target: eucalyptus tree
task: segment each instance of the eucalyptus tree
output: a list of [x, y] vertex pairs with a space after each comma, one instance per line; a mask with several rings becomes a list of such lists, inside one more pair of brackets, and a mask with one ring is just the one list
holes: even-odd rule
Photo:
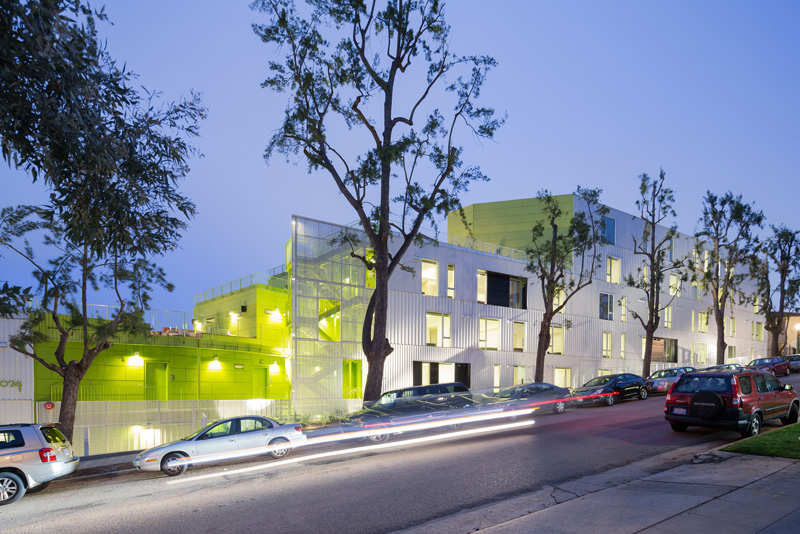
[[[285, 53], [281, 60], [269, 62], [270, 75], [262, 85], [269, 89], [290, 94], [282, 125], [272, 137], [264, 153], [267, 160], [276, 152], [290, 158], [303, 155], [311, 172], [323, 170], [356, 213], [374, 254], [370, 259], [354, 250], [351, 254], [375, 274], [375, 288], [369, 300], [362, 329], [362, 349], [369, 364], [363, 399], [375, 400], [381, 392], [384, 362], [393, 349], [386, 335], [388, 307], [388, 281], [419, 234], [423, 221], [436, 226], [434, 217], [460, 208], [459, 196], [475, 180], [487, 179], [478, 167], [465, 164], [458, 129], [480, 139], [491, 139], [504, 118], [496, 118], [493, 110], [475, 104], [494, 59], [482, 55], [459, 56], [450, 50], [449, 27], [445, 20], [444, 4], [436, 0], [423, 1], [407, 0], [308, 0], [300, 10], [292, 0], [256, 0], [252, 6], [271, 18], [267, 24], [254, 25], [254, 31], [265, 43], [276, 45]], [[450, 102], [450, 111], [439, 110], [434, 102]]]
[[779, 335], [785, 332], [785, 321], [788, 313], [797, 310], [800, 293], [800, 231], [792, 231], [784, 225], [777, 226], [771, 225], [772, 235], [767, 238], [753, 257], [750, 266], [750, 273], [756, 284], [756, 307], [765, 318], [765, 328], [770, 334], [770, 356], [779, 356], [782, 352], [779, 342]]
[[[639, 178], [640, 182], [639, 187], [640, 199], [635, 202], [640, 216], [636, 217], [643, 223], [642, 236], [633, 236], [634, 256], [643, 259], [635, 272], [630, 273], [624, 278], [626, 285], [643, 291], [646, 311], [643, 315], [634, 308], [626, 305], [631, 314], [641, 325], [645, 332], [645, 343], [642, 376], [649, 377], [654, 334], [660, 325], [662, 312], [669, 310], [674, 300], [680, 293], [682, 283], [686, 277], [682, 270], [684, 262], [673, 258], [673, 243], [678, 230], [674, 223], [661, 232], [660, 227], [669, 218], [675, 218], [673, 189], [665, 186], [666, 175], [662, 168], [657, 179], [652, 179], [644, 172]], [[662, 305], [662, 289], [664, 281], [670, 279], [669, 294], [666, 302]]]
[[580, 291], [592, 283], [592, 278], [598, 267], [600, 259], [598, 247], [604, 243], [604, 216], [609, 209], [598, 202], [602, 190], [578, 187], [573, 196], [581, 201], [581, 209], [575, 210], [570, 218], [565, 219], [562, 205], [548, 190], [541, 190], [536, 197], [541, 201], [542, 217], [532, 228], [532, 244], [526, 250], [528, 258], [526, 269], [538, 278], [544, 306], [538, 339], [534, 382], [544, 382], [545, 361], [551, 342], [551, 326], [555, 315], [563, 311], [568, 301]]
[[726, 347], [724, 325], [725, 312], [728, 302], [735, 300], [743, 301], [748, 297], [743, 294], [742, 285], [749, 277], [748, 267], [753, 254], [757, 249], [759, 241], [755, 230], [763, 227], [764, 217], [763, 212], [743, 201], [741, 195], [735, 197], [730, 191], [719, 197], [708, 190], [703, 201], [702, 215], [698, 223], [700, 229], [696, 234], [698, 242], [694, 264], [697, 270], [698, 283], [703, 290], [712, 297], [712, 309], [716, 327], [717, 345], [716, 363], [720, 364], [724, 363]]

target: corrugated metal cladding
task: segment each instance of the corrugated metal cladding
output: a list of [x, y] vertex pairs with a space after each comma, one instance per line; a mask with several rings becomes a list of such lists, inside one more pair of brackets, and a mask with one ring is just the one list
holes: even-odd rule
[[11, 349], [8, 345], [9, 338], [19, 330], [22, 320], [17, 319], [0, 319], [0, 423], [34, 423], [34, 410], [33, 395], [34, 379], [33, 370], [34, 360]]

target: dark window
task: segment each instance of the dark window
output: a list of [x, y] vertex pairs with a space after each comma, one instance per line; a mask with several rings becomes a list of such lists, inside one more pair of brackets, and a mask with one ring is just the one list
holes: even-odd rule
[[759, 393], [764, 393], [768, 392], [767, 384], [764, 375], [759, 374], [757, 375], [753, 375], [753, 379], [755, 383], [756, 389]]
[[765, 375], [765, 380], [766, 378], [768, 390], [772, 392], [776, 392], [780, 391], [784, 388], [779, 381], [774, 377], [770, 375]]
[[605, 293], [600, 293], [600, 297], [599, 318], [606, 320], [613, 320], [613, 295]]
[[456, 381], [462, 383], [468, 388], [470, 388], [471, 381], [470, 378], [470, 364], [462, 363], [455, 363], [455, 377]]
[[615, 245], [615, 220], [612, 218], [604, 216], [603, 219], [604, 228], [603, 229], [603, 235], [607, 243], [611, 245]]
[[527, 294], [527, 278], [514, 277], [509, 275], [486, 271], [487, 283], [487, 304], [498, 306], [525, 309], [527, 306], [526, 300]]
[[653, 362], [658, 362], [677, 363], [678, 349], [677, 339], [653, 337], [651, 360]]
[[20, 447], [24, 446], [25, 444], [21, 431], [17, 430], [7, 430], [3, 431], [0, 431], [0, 450], [4, 449], [8, 449]]
[[739, 387], [743, 395], [748, 395], [752, 393], [752, 384], [751, 380], [749, 376], [740, 376], [739, 379]]

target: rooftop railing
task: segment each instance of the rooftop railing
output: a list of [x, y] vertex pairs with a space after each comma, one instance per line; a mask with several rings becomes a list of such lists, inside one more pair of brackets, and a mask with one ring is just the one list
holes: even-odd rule
[[288, 278], [279, 276], [286, 271], [286, 265], [281, 265], [269, 270], [267, 274], [261, 273], [254, 273], [236, 280], [200, 293], [195, 296], [195, 305], [256, 285], [262, 285], [270, 287], [274, 289], [288, 290]]

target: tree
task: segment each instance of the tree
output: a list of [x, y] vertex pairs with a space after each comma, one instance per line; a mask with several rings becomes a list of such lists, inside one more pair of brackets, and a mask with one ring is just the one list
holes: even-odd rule
[[[702, 289], [712, 296], [712, 309], [717, 331], [717, 347], [716, 364], [723, 364], [727, 345], [724, 338], [724, 316], [727, 303], [734, 298], [745, 300], [740, 286], [748, 277], [747, 267], [759, 242], [754, 229], [763, 227], [764, 213], [742, 200], [742, 195], [734, 196], [730, 191], [720, 197], [708, 191], [703, 201], [703, 211], [699, 222], [700, 230], [697, 234], [698, 242], [694, 263], [698, 271], [698, 281]], [[701, 262], [700, 254], [704, 255]]]
[[[771, 225], [773, 235], [762, 244], [759, 250], [752, 258], [750, 266], [750, 274], [756, 284], [756, 302], [758, 310], [765, 318], [765, 329], [772, 334], [770, 341], [770, 356], [780, 356], [783, 348], [779, 346], [779, 334], [784, 333], [786, 314], [797, 307], [800, 290], [800, 231], [792, 231], [782, 224], [778, 227]], [[774, 274], [778, 275], [775, 283], [770, 279]]]
[[667, 218], [676, 216], [673, 206], [674, 200], [673, 189], [664, 186], [666, 176], [662, 168], [658, 179], [651, 179], [645, 172], [640, 177], [639, 191], [641, 198], [635, 202], [641, 219], [644, 224], [641, 237], [633, 236], [634, 247], [634, 255], [642, 257], [643, 265], [637, 267], [636, 274], [630, 273], [625, 278], [625, 282], [628, 286], [643, 290], [647, 313], [643, 315], [626, 305], [634, 318], [639, 321], [646, 333], [642, 376], [649, 377], [652, 354], [653, 337], [660, 324], [661, 313], [670, 306], [678, 294], [685, 275], [681, 273], [676, 281], [677, 285], [670, 283], [670, 295], [668, 300], [662, 307], [661, 300], [661, 288], [668, 275], [681, 269], [683, 261], [672, 259], [673, 238], [678, 234], [675, 223], [662, 233], [657, 229]]
[[544, 217], [532, 227], [532, 245], [527, 248], [528, 263], [526, 269], [539, 279], [544, 306], [538, 339], [534, 382], [544, 382], [545, 359], [551, 342], [551, 324], [555, 315], [564, 309], [568, 301], [584, 288], [592, 283], [592, 277], [599, 265], [598, 246], [604, 242], [604, 216], [609, 209], [599, 204], [600, 189], [587, 189], [578, 187], [574, 195], [584, 203], [584, 210], [576, 210], [565, 226], [559, 226], [563, 218], [563, 210], [556, 199], [545, 189], [536, 194], [541, 201]]
[[[252, 6], [270, 15], [270, 23], [253, 27], [264, 43], [273, 43], [287, 51], [282, 62], [270, 62], [271, 75], [262, 85], [272, 90], [291, 94], [282, 125], [271, 139], [264, 155], [268, 161], [275, 151], [289, 158], [302, 153], [311, 171], [326, 171], [357, 215], [374, 256], [351, 253], [375, 273], [375, 287], [368, 304], [362, 330], [362, 349], [369, 364], [363, 399], [374, 400], [380, 395], [385, 359], [393, 350], [386, 336], [389, 278], [401, 264], [404, 254], [419, 235], [421, 224], [426, 221], [436, 227], [434, 217], [460, 208], [458, 195], [466, 190], [471, 181], [487, 179], [478, 168], [462, 162], [463, 149], [456, 143], [459, 124], [478, 139], [491, 139], [503, 120], [494, 118], [494, 110], [474, 106], [486, 76], [495, 61], [483, 56], [457, 56], [450, 51], [443, 6], [439, 1], [389, 0], [382, 9], [376, 0], [308, 0], [311, 15], [304, 20], [292, 0], [257, 0]], [[453, 109], [449, 117], [428, 103], [443, 91], [452, 94]], [[364, 145], [362, 156], [350, 156], [355, 147]], [[356, 140], [349, 145], [344, 141], [349, 130]], [[392, 194], [393, 178], [401, 182]]]
[[[3, 87], [1, 91], [3, 154], [7, 162], [44, 179], [52, 191], [46, 205], [3, 210], [0, 220], [0, 245], [26, 259], [33, 267], [42, 303], [31, 312], [18, 334], [11, 338], [10, 346], [63, 377], [64, 385], [59, 419], [62, 430], [71, 440], [80, 382], [99, 353], [110, 347], [115, 333], [141, 329], [141, 311], [148, 307], [149, 293], [155, 284], [172, 290], [154, 259], [175, 248], [181, 232], [195, 212], [194, 204], [177, 190], [178, 182], [188, 173], [188, 158], [197, 153], [185, 139], [196, 135], [198, 121], [206, 116], [198, 95], [176, 103], [159, 104], [158, 94], [140, 94], [127, 85], [132, 76], [120, 70], [100, 46], [94, 27], [94, 12], [83, 4], [45, 0], [3, 4], [1, 24], [13, 34], [2, 38], [14, 45], [2, 64]], [[119, 304], [111, 318], [92, 318], [88, 302], [92, 291], [103, 287], [113, 290]], [[39, 352], [44, 321], [51, 319], [59, 342], [51, 360]], [[32, 230], [44, 231], [45, 261], [39, 259], [25, 237]], [[67, 341], [79, 336], [83, 347], [80, 357], [72, 360], [66, 353]], [[82, 24], [71, 22], [66, 12], [85, 18]], [[20, 82], [13, 83], [13, 72], [19, 72]], [[68, 72], [72, 61], [76, 61], [75, 72]]]

